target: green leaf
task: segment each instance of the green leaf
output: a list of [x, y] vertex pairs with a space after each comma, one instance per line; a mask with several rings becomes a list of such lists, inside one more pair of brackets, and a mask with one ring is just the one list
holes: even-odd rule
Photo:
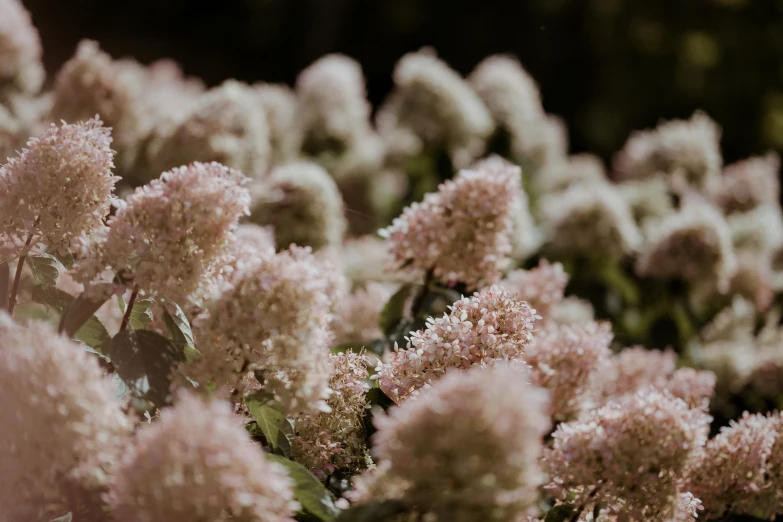
[[334, 504], [334, 497], [312, 473], [299, 464], [278, 455], [268, 454], [266, 458], [285, 467], [294, 484], [294, 494], [296, 499], [306, 511], [324, 521], [331, 521], [340, 511]]
[[29, 321], [29, 320], [42, 321], [49, 323], [54, 327], [56, 327], [59, 321], [59, 316], [47, 307], [35, 302], [30, 302], [17, 305], [14, 310], [14, 319]]
[[148, 326], [152, 322], [153, 318], [152, 308], [155, 303], [154, 298], [143, 298], [135, 301], [134, 305], [129, 318], [129, 324], [132, 329], [137, 330], [142, 330]]
[[162, 300], [163, 320], [174, 344], [183, 349], [195, 350], [194, 338], [190, 324], [186, 316], [179, 305], [167, 299]]
[[404, 310], [406, 302], [417, 285], [411, 284], [403, 284], [387, 302], [380, 315], [379, 324], [382, 331], [388, 336], [392, 334], [404, 317]]
[[255, 420], [270, 447], [274, 452], [290, 458], [294, 439], [294, 431], [292, 421], [286, 417], [282, 412], [269, 405], [263, 403], [257, 400], [246, 398], [245, 401], [249, 411]]
[[116, 335], [108, 344], [106, 351], [115, 367], [116, 372], [128, 386], [134, 396], [152, 402], [155, 406], [162, 407], [168, 399], [170, 375], [174, 366], [185, 361], [184, 353], [166, 338], [154, 332], [146, 330], [124, 330]]
[[110, 289], [113, 285], [106, 283], [102, 283], [89, 289], [72, 301], [62, 315], [59, 326], [59, 331], [66, 334], [70, 337], [75, 337], [80, 330], [94, 315], [97, 311], [109, 298], [111, 294]]
[[68, 270], [72, 270], [75, 263], [75, 260], [72, 253], [66, 251], [64, 252], [57, 252], [53, 253], [54, 257]]
[[10, 295], [10, 289], [11, 285], [10, 278], [10, 265], [6, 262], [0, 264], [0, 310], [8, 310], [8, 302]]
[[354, 506], [341, 512], [332, 522], [383, 522], [393, 520], [399, 515], [406, 512], [406, 507], [402, 502], [394, 500], [388, 500], [384, 501]]
[[575, 512], [575, 507], [571, 504], [565, 503], [552, 507], [547, 513], [544, 522], [564, 522], [568, 520]]
[[[71, 295], [53, 286], [41, 285], [37, 285], [33, 287], [32, 296], [33, 301], [44, 305], [55, 313], [60, 317], [71, 307], [75, 299]], [[101, 322], [92, 314], [73, 336], [84, 344], [96, 350], [100, 350], [104, 343], [110, 339], [110, 336]]]
[[40, 285], [48, 285], [53, 286], [56, 284], [60, 271], [66, 269], [52, 254], [38, 254], [36, 255], [28, 255], [25, 260], [33, 273], [36, 283]]

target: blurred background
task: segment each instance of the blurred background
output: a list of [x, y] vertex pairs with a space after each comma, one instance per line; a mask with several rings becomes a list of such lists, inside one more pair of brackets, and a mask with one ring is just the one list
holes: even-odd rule
[[572, 152], [592, 151], [607, 159], [621, 147], [630, 130], [652, 127], [662, 118], [688, 117], [697, 108], [703, 109], [723, 127], [723, 150], [727, 162], [771, 149], [783, 152], [783, 0], [538, 0], [459, 2], [440, 0], [138, 0], [132, 2], [96, 0], [24, 0], [42, 37], [47, 71], [52, 75], [73, 53], [80, 38], [96, 39], [113, 57], [132, 56], [145, 63], [167, 56], [179, 61], [188, 75], [200, 76], [211, 86], [232, 77], [248, 82], [261, 81], [292, 83], [300, 70], [325, 53], [341, 52], [356, 58], [364, 68], [371, 101], [377, 106], [391, 89], [393, 64], [405, 53], [430, 45], [454, 68], [465, 75], [486, 55], [502, 52], [513, 53], [540, 84], [546, 111], [564, 116], [570, 128]]

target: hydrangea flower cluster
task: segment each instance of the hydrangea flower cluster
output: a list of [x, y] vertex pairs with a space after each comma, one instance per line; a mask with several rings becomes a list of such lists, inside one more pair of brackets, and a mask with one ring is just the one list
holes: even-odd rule
[[84, 123], [52, 125], [38, 138], [31, 138], [25, 150], [0, 167], [0, 217], [3, 234], [21, 250], [42, 242], [53, 251], [79, 245], [82, 238], [97, 235], [105, 231], [104, 221], [109, 213], [111, 204], [115, 202], [114, 187], [118, 179], [112, 172], [114, 152], [111, 148], [112, 139], [109, 131], [97, 118]]
[[30, 14], [19, 0], [3, 0], [0, 4], [0, 103], [5, 100], [7, 94], [13, 93], [36, 94], [43, 84], [45, 73], [41, 60], [42, 52], [41, 44], [38, 32], [32, 24]]
[[568, 282], [568, 276], [560, 263], [550, 263], [545, 260], [541, 260], [536, 268], [528, 270], [519, 269], [509, 272], [505, 278], [501, 281], [500, 286], [506, 288], [509, 292], [516, 293], [520, 299], [528, 303], [544, 321], [551, 320], [555, 309], [563, 300], [565, 288]]
[[430, 391], [375, 419], [379, 431], [373, 437], [377, 457], [387, 464], [377, 467], [375, 481], [397, 483], [386, 491], [397, 493], [403, 502], [437, 516], [437, 520], [471, 521], [478, 520], [511, 520], [528, 512], [537, 497], [536, 489], [544, 477], [537, 463], [542, 451], [542, 438], [550, 426], [546, 410], [546, 395], [539, 389], [527, 383], [527, 373], [521, 369], [500, 365], [490, 369], [474, 368], [465, 373], [452, 373], [435, 383]]
[[3, 383], [0, 401], [6, 424], [0, 435], [0, 503], [3, 507], [3, 516], [9, 520], [36, 520], [52, 511], [92, 507], [111, 483], [113, 470], [132, 426], [129, 418], [125, 416], [110, 384], [94, 358], [87, 354], [81, 346], [57, 334], [43, 323], [33, 322], [28, 327], [16, 323], [4, 312], [0, 312], [0, 377]]
[[379, 384], [384, 393], [397, 403], [402, 402], [450, 370], [464, 370], [474, 366], [487, 366], [501, 362], [522, 361], [526, 349], [533, 341], [533, 327], [538, 316], [526, 303], [517, 300], [514, 295], [499, 287], [492, 287], [476, 293], [471, 298], [462, 298], [451, 306], [449, 312], [439, 319], [430, 318], [425, 329], [411, 333], [406, 350], [396, 347], [389, 360], [377, 368]]
[[355, 473], [368, 467], [370, 460], [364, 437], [365, 430], [362, 417], [370, 406], [365, 396], [370, 386], [366, 383], [369, 377], [368, 365], [369, 361], [365, 355], [352, 352], [345, 352], [331, 356], [332, 373], [328, 384], [332, 392], [327, 401], [330, 412], [318, 412], [297, 418], [295, 422], [296, 436], [293, 457], [317, 475], [322, 476], [330, 474], [339, 469]]
[[411, 205], [381, 233], [388, 239], [390, 257], [397, 268], [414, 268], [424, 272], [431, 271], [436, 279], [447, 284], [461, 282], [471, 289], [495, 283], [500, 279], [501, 269], [506, 267], [511, 250], [512, 210], [515, 200], [521, 197], [521, 183], [518, 170], [511, 168], [504, 170], [463, 170], [455, 180], [443, 183], [437, 192], [427, 194], [422, 202]]
[[178, 520], [208, 520], [224, 522], [237, 519], [250, 522], [292, 522], [294, 513], [299, 506], [293, 498], [292, 484], [283, 469], [265, 459], [262, 451], [252, 443], [229, 404], [215, 400], [206, 403], [193, 396], [181, 395], [175, 408], [164, 410], [154, 424], [141, 430], [134, 445], [117, 473], [117, 484], [112, 493], [110, 505], [117, 519], [132, 522], [160, 522]]
[[249, 369], [263, 372], [265, 389], [276, 394], [279, 400], [293, 412], [311, 409], [326, 409], [323, 401], [328, 395], [330, 364], [328, 348], [331, 338], [329, 324], [332, 319], [328, 274], [308, 249], [293, 248], [275, 255], [260, 257], [239, 273], [232, 284], [223, 291], [208, 308], [209, 313], [201, 326], [202, 358], [191, 371], [194, 377], [206, 384], [210, 380], [217, 385], [238, 386]]
[[118, 209], [108, 222], [109, 229], [102, 240], [91, 245], [89, 257], [81, 268], [81, 278], [86, 281], [94, 279], [107, 267], [114, 269], [127, 286], [154, 295], [159, 295], [177, 301], [184, 301], [189, 295], [198, 290], [203, 281], [215, 276], [228, 257], [231, 245], [235, 240], [234, 234], [239, 218], [249, 213], [249, 194], [245, 186], [245, 177], [239, 172], [215, 163], [194, 163], [163, 173], [158, 179], [138, 189], [124, 201], [118, 202]]

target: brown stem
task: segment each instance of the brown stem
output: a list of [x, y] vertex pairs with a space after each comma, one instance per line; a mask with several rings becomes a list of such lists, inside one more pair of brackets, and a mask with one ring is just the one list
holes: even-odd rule
[[417, 295], [411, 306], [411, 314], [414, 319], [415, 320], [419, 313], [422, 306], [429, 287], [434, 277], [434, 269], [430, 268], [425, 274], [425, 278], [422, 289]]
[[21, 277], [25, 260], [29, 251], [34, 235], [35, 228], [39, 224], [39, 219], [36, 219], [33, 228], [28, 237], [19, 259], [18, 262], [12, 287], [8, 303], [8, 311], [9, 315], [12, 315], [17, 301], [16, 299], [21, 281]]
[[119, 333], [125, 330], [129, 322], [130, 316], [136, 300], [138, 295], [138, 286], [135, 286], [130, 298], [124, 315], [119, 329]]

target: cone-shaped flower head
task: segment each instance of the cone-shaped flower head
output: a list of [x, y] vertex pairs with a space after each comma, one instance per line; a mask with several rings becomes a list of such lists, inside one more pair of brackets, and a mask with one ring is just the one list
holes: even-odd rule
[[661, 123], [655, 130], [637, 131], [631, 134], [624, 147], [615, 159], [614, 167], [617, 175], [623, 179], [636, 178], [646, 178], [659, 173], [669, 174], [678, 178], [692, 186], [709, 193], [714, 189], [719, 181], [722, 164], [722, 158], [719, 144], [721, 133], [720, 127], [704, 113], [697, 112], [688, 120], [674, 120]]
[[427, 194], [422, 202], [412, 204], [381, 233], [388, 239], [390, 257], [395, 268], [409, 268], [432, 272], [436, 279], [447, 284], [463, 282], [469, 290], [496, 283], [500, 278], [501, 270], [506, 267], [512, 249], [510, 239], [513, 228], [512, 212], [518, 199], [522, 197], [519, 169], [510, 166], [505, 169], [462, 170], [456, 179], [441, 184], [437, 192]]
[[328, 395], [328, 382], [330, 371], [329, 353], [331, 312], [329, 271], [307, 249], [293, 248], [278, 254], [261, 257], [238, 274], [232, 286], [226, 289], [209, 308], [209, 316], [201, 329], [202, 358], [194, 369], [194, 377], [201, 382], [237, 386], [244, 376], [238, 369], [263, 371], [265, 388], [274, 393], [291, 411], [318, 409]]
[[5, 420], [0, 435], [0, 503], [3, 507], [2, 519], [11, 521], [38, 520], [47, 505], [67, 511], [84, 499], [75, 498], [77, 491], [99, 495], [109, 483], [112, 469], [131, 430], [131, 425], [95, 358], [84, 351], [83, 347], [57, 334], [42, 322], [31, 322], [27, 327], [14, 322], [4, 313], [0, 313], [0, 378], [3, 384], [0, 390], [0, 404]]
[[448, 371], [457, 369], [464, 370], [476, 365], [481, 366], [493, 365], [499, 362], [522, 361], [527, 347], [533, 342], [532, 330], [537, 317], [534, 310], [501, 287], [492, 287], [476, 293], [471, 298], [462, 298], [451, 306], [449, 312], [439, 319], [429, 318], [425, 329], [412, 333], [406, 349], [396, 349], [388, 362], [378, 366], [379, 384], [384, 393], [397, 403], [407, 400], [421, 388], [441, 377]]
[[317, 164], [309, 162], [296, 162], [276, 168], [269, 177], [258, 184], [251, 192], [254, 200], [251, 210], [251, 220], [260, 225], [269, 225], [273, 227], [278, 249], [286, 249], [291, 245], [308, 246], [316, 250], [331, 245], [339, 245], [342, 241], [346, 227], [343, 201], [337, 185], [325, 170]]
[[3, 100], [5, 91], [35, 94], [39, 91], [43, 82], [45, 73], [41, 59], [42, 52], [40, 38], [37, 30], [32, 24], [30, 14], [24, 7], [20, 0], [0, 0], [0, 104]]
[[451, 157], [453, 165], [464, 168], [480, 156], [493, 127], [492, 117], [478, 96], [458, 73], [437, 57], [430, 48], [407, 54], [398, 61], [394, 73], [395, 90], [379, 110], [377, 120], [379, 130], [393, 153], [405, 156], [418, 154], [428, 147], [442, 147]]
[[103, 127], [100, 120], [95, 119], [84, 123], [52, 125], [38, 138], [32, 138], [22, 152], [0, 168], [0, 218], [2, 222], [2, 233], [19, 246], [32, 236], [31, 244], [44, 243], [52, 250], [67, 249], [81, 236], [91, 236], [104, 230], [104, 221], [114, 200], [114, 187], [118, 178], [112, 174], [114, 152], [110, 148], [112, 140], [109, 129]]
[[459, 522], [517, 520], [517, 516], [525, 515], [538, 498], [537, 487], [543, 479], [538, 462], [543, 448], [542, 438], [551, 425], [546, 411], [546, 393], [529, 384], [527, 372], [519, 368], [502, 365], [494, 368], [475, 368], [465, 373], [455, 372], [446, 376], [418, 397], [389, 411], [389, 415], [376, 417], [377, 432], [374, 436], [374, 449], [381, 460], [381, 480], [402, 481], [403, 485], [401, 500], [414, 508], [437, 515], [437, 519]]
[[261, 448], [250, 440], [240, 418], [234, 416], [230, 404], [215, 400], [205, 403], [194, 397], [182, 394], [174, 407], [163, 410], [159, 420], [141, 430], [134, 447], [117, 473], [117, 483], [111, 497], [114, 518], [127, 522], [156, 522], [195, 521], [225, 522], [237, 520], [249, 522], [292, 522], [297, 505], [293, 498], [292, 482], [281, 467], [266, 460]]
[[544, 321], [552, 319], [555, 307], [563, 300], [565, 288], [568, 282], [568, 276], [560, 263], [550, 263], [545, 260], [541, 260], [536, 268], [528, 270], [520, 269], [509, 272], [506, 277], [501, 281], [500, 285], [512, 293], [516, 293], [519, 299], [528, 303]]
[[107, 267], [114, 269], [127, 286], [177, 301], [183, 300], [198, 289], [205, 279], [214, 277], [230, 256], [230, 248], [235, 239], [234, 232], [241, 217], [248, 214], [249, 194], [244, 186], [246, 179], [241, 173], [216, 163], [194, 163], [164, 173], [156, 180], [138, 189], [124, 201], [120, 203], [115, 215], [110, 218], [108, 231], [103, 241], [94, 245], [89, 257], [80, 270], [82, 280], [92, 280]]

